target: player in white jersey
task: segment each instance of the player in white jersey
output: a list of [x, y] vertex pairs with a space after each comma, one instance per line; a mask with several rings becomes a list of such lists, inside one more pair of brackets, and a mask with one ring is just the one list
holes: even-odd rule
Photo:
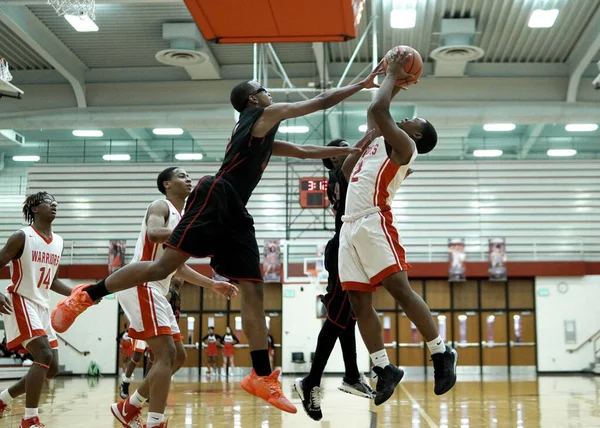
[[30, 224], [12, 234], [0, 252], [0, 269], [10, 263], [11, 277], [11, 284], [8, 288], [8, 295], [0, 294], [0, 312], [4, 314], [4, 324], [9, 349], [25, 349], [34, 357], [34, 361], [27, 374], [15, 384], [0, 393], [0, 420], [13, 398], [25, 394], [25, 415], [20, 424], [20, 428], [33, 428], [42, 427], [38, 417], [38, 406], [44, 381], [52, 379], [58, 372], [58, 346], [57, 337], [51, 325], [49, 307], [49, 290], [68, 296], [72, 290], [56, 277], [63, 249], [63, 239], [52, 231], [52, 223], [55, 219], [58, 205], [53, 196], [45, 192], [40, 192], [27, 197], [23, 205], [23, 216]]
[[352, 173], [346, 197], [346, 210], [340, 240], [339, 263], [342, 288], [349, 291], [350, 298], [363, 340], [370, 353], [378, 379], [376, 390], [375, 404], [380, 405], [390, 397], [403, 375], [403, 371], [390, 363], [384, 345], [381, 324], [372, 304], [372, 293], [383, 285], [399, 304], [424, 337], [431, 352], [435, 374], [435, 393], [439, 395], [451, 389], [456, 380], [455, 370], [458, 356], [456, 351], [446, 346], [441, 338], [428, 306], [419, 295], [411, 289], [407, 274], [408, 265], [391, 210], [393, 198], [418, 153], [426, 153], [432, 150], [437, 142], [437, 135], [432, 125], [425, 120], [417, 118], [396, 123], [390, 113], [390, 101], [400, 88], [395, 86], [395, 80], [412, 77], [404, 71], [403, 65], [411, 56], [405, 51], [397, 49], [386, 58], [388, 65], [386, 76], [368, 112], [368, 129], [375, 129], [379, 135], [364, 152]]
[[[152, 350], [154, 357], [152, 367], [140, 386], [131, 396], [111, 406], [112, 415], [125, 427], [141, 427], [140, 414], [145, 401], [150, 400], [147, 427], [166, 427], [164, 412], [172, 376], [184, 363], [186, 355], [177, 321], [167, 298], [172, 277], [176, 276], [192, 284], [209, 288], [222, 295], [229, 297], [237, 296], [238, 290], [234, 285], [224, 282], [214, 281], [197, 273], [187, 265], [183, 265], [179, 270], [173, 272], [164, 279], [131, 287], [117, 293], [117, 298], [129, 321], [128, 335], [133, 339], [145, 341]], [[170, 166], [157, 176], [157, 188], [167, 198], [154, 201], [148, 208], [142, 223], [132, 262], [154, 261], [159, 258], [163, 251], [163, 245], [181, 218], [186, 199], [192, 191], [191, 179], [184, 169]], [[90, 297], [95, 300], [94, 291], [90, 291]], [[81, 285], [77, 289], [89, 287]], [[69, 299], [77, 294], [73, 293]]]

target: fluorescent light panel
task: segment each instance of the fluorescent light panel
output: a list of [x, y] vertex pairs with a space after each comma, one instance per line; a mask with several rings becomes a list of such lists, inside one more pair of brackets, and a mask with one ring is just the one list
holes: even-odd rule
[[35, 155], [29, 156], [22, 155], [20, 156], [14, 156], [12, 157], [13, 161], [22, 162], [36, 162], [40, 160], [40, 157]]
[[101, 137], [105, 134], [100, 130], [75, 130], [71, 132], [74, 136], [81, 137]]
[[97, 32], [99, 29], [95, 23], [89, 16], [85, 15], [64, 15], [66, 20], [71, 24], [76, 31], [81, 32]]
[[559, 9], [542, 10], [544, 9], [537, 9], [532, 12], [528, 24], [529, 28], [549, 28], [553, 26], [556, 20], [559, 13]]
[[156, 128], [152, 130], [155, 135], [182, 135], [184, 131], [183, 129], [179, 128]]
[[366, 132], [367, 130], [367, 124], [363, 124], [358, 127], [359, 132]]
[[278, 130], [282, 133], [308, 133], [309, 131], [309, 127], [307, 126], [302, 125], [300, 126], [280, 126]]
[[204, 157], [202, 153], [180, 153], [175, 155], [176, 160], [200, 160]]
[[416, 23], [416, 9], [395, 9], [391, 11], [390, 24], [392, 28], [399, 28], [403, 29], [415, 27]]
[[130, 159], [130, 155], [128, 154], [107, 154], [103, 155], [103, 160], [108, 161], [129, 161]]
[[551, 157], [569, 157], [573, 156], [578, 153], [577, 152], [576, 150], [572, 149], [551, 149], [547, 151], [547, 155]]
[[502, 155], [504, 151], [495, 149], [491, 149], [489, 150], [474, 150], [473, 155], [476, 157], [498, 157]]
[[597, 124], [568, 124], [565, 126], [565, 130], [569, 132], [590, 132], [595, 131], [599, 128]]
[[510, 123], [492, 123], [490, 124], [485, 124], [483, 127], [484, 130], [490, 132], [511, 131], [515, 129], [517, 125]]

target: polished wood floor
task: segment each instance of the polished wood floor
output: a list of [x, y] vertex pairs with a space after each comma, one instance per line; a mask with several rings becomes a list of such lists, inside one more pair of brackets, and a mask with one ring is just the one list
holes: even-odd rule
[[[498, 377], [485, 378], [462, 376], [453, 391], [442, 397], [433, 395], [431, 380], [409, 378], [403, 381], [393, 397], [381, 407], [375, 407], [370, 401], [342, 393], [336, 389], [339, 379], [334, 377], [325, 377], [323, 383], [326, 393], [323, 403], [324, 419], [320, 422], [313, 422], [303, 412], [299, 399], [293, 392], [293, 377], [283, 377], [284, 391], [300, 409], [297, 415], [284, 414], [242, 391], [239, 386], [239, 378], [226, 381], [219, 378], [198, 382], [196, 378], [180, 376], [172, 383], [167, 415], [170, 419], [169, 427], [294, 428], [324, 427], [328, 428], [381, 427], [445, 428], [452, 427], [520, 427], [531, 428], [600, 427], [600, 377], [568, 376], [553, 376], [525, 379]], [[117, 400], [118, 379], [114, 377], [104, 377], [97, 380], [82, 378], [57, 378], [45, 388], [40, 408], [41, 420], [48, 428], [78, 427], [95, 428], [117, 428], [109, 409], [110, 404]], [[13, 410], [0, 421], [0, 427], [17, 428], [24, 411], [22, 398], [12, 402]], [[5, 389], [11, 382], [1, 381], [0, 388]]]

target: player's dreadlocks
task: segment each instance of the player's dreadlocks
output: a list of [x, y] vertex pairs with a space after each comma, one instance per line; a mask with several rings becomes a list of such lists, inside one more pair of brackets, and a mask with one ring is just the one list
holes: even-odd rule
[[23, 204], [23, 208], [22, 211], [24, 219], [30, 224], [32, 224], [34, 220], [34, 214], [32, 208], [44, 202], [45, 198], [52, 196], [46, 192], [42, 191], [31, 195], [27, 197]]

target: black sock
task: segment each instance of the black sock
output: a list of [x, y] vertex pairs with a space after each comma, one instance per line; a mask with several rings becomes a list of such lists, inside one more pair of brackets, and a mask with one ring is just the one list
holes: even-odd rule
[[111, 294], [106, 288], [105, 284], [105, 280], [102, 280], [97, 283], [86, 288], [82, 290], [87, 292], [90, 297], [93, 301], [99, 300], [99, 299]]
[[308, 387], [319, 386], [321, 382], [321, 378], [330, 356], [341, 331], [341, 329], [326, 318], [319, 334], [314, 357], [309, 375], [306, 377], [305, 382]]
[[345, 375], [344, 380], [357, 382], [356, 381], [360, 380], [360, 373], [357, 364], [357, 357], [356, 344], [355, 329], [356, 321], [352, 318], [346, 327], [339, 337], [345, 368]]
[[258, 376], [269, 376], [271, 373], [271, 369], [268, 351], [267, 349], [262, 350], [250, 351], [252, 361], [252, 365], [255, 371]]

